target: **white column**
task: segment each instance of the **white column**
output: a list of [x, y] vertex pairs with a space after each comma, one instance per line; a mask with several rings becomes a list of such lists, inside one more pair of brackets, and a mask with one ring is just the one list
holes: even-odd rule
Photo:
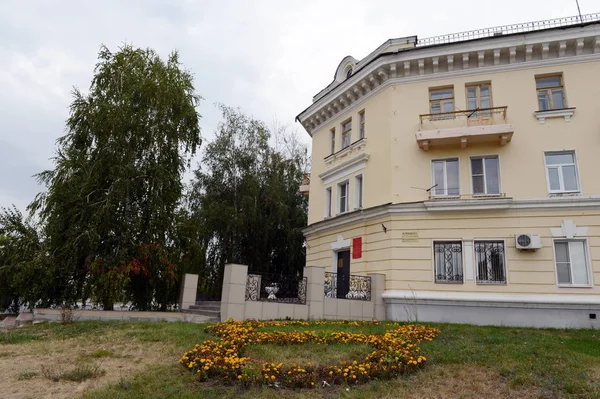
[[465, 278], [466, 281], [474, 281], [474, 255], [473, 238], [463, 238], [463, 255]]

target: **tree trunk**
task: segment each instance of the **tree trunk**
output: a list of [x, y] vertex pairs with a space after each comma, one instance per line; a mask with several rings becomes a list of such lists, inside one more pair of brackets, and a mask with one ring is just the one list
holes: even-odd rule
[[108, 311], [112, 311], [114, 307], [114, 301], [111, 300], [107, 298], [106, 298], [102, 300], [103, 310]]

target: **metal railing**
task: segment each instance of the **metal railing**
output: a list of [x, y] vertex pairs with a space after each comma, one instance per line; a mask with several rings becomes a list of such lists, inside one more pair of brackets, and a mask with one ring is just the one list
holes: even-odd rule
[[489, 37], [499, 36], [516, 33], [521, 33], [542, 30], [552, 28], [600, 21], [600, 13], [591, 13], [593, 14], [580, 15], [547, 20], [522, 23], [493, 27], [443, 35], [428, 38], [418, 39], [416, 46], [420, 47], [457, 42], [470, 40]]
[[421, 125], [428, 122], [453, 121], [467, 125], [488, 125], [497, 123], [498, 120], [506, 122], [507, 106], [498, 106], [500, 107], [483, 108], [479, 108], [472, 110], [460, 110], [449, 112], [438, 113], [420, 114], [419, 117]]
[[503, 241], [475, 241], [474, 245], [475, 257], [477, 268], [477, 283], [491, 283], [502, 284], [506, 283], [505, 260], [505, 250]]
[[442, 201], [447, 201], [463, 199], [492, 199], [505, 198], [507, 194], [503, 193], [476, 194], [462, 194], [454, 195], [450, 194], [446, 195], [440, 194], [436, 194], [434, 189], [432, 188], [429, 193], [429, 200]]
[[454, 283], [463, 283], [463, 267], [462, 262], [463, 254], [461, 241], [442, 241], [434, 242], [435, 282]]
[[324, 296], [328, 298], [351, 299], [369, 301], [371, 300], [371, 278], [368, 276], [350, 275], [349, 285], [347, 290], [340, 287], [338, 291], [338, 278], [337, 273], [325, 272]]
[[246, 301], [265, 301], [283, 303], [306, 304], [307, 281], [307, 277], [301, 277], [272, 274], [251, 274], [247, 275], [245, 298]]

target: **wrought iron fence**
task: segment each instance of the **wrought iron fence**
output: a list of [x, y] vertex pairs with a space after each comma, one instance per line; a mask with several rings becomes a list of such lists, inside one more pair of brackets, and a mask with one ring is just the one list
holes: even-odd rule
[[354, 275], [350, 275], [348, 290], [338, 290], [338, 277], [337, 273], [325, 272], [324, 296], [330, 298], [351, 299], [369, 301], [371, 300], [371, 278], [367, 276]]
[[306, 304], [306, 300], [307, 278], [273, 274], [249, 274], [247, 277], [245, 297], [245, 301], [266, 301], [282, 303]]
[[477, 268], [477, 283], [506, 283], [505, 262], [505, 258], [504, 241], [475, 241], [474, 245]]
[[418, 39], [416, 46], [419, 47], [463, 41], [496, 36], [500, 36], [508, 34], [528, 32], [552, 28], [600, 21], [600, 13], [589, 14], [539, 21], [506, 25], [462, 32], [443, 35], [428, 38]]

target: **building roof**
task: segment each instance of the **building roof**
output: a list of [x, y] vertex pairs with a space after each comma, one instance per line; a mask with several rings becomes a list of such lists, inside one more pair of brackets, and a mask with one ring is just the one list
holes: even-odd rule
[[[296, 116], [296, 120], [300, 121], [301, 116], [310, 109], [320, 100], [341, 85], [345, 83], [347, 79], [353, 76], [380, 58], [396, 55], [400, 53], [417, 51], [439, 47], [445, 47], [454, 44], [498, 39], [520, 35], [532, 32], [561, 30], [574, 27], [584, 27], [589, 25], [600, 24], [600, 13], [589, 14], [539, 21], [515, 24], [486, 28], [419, 39], [415, 36], [392, 39], [386, 41], [371, 53], [359, 61], [350, 56], [345, 56], [338, 66], [332, 82], [313, 97], [313, 103]], [[349, 69], [351, 74], [346, 74]]]

